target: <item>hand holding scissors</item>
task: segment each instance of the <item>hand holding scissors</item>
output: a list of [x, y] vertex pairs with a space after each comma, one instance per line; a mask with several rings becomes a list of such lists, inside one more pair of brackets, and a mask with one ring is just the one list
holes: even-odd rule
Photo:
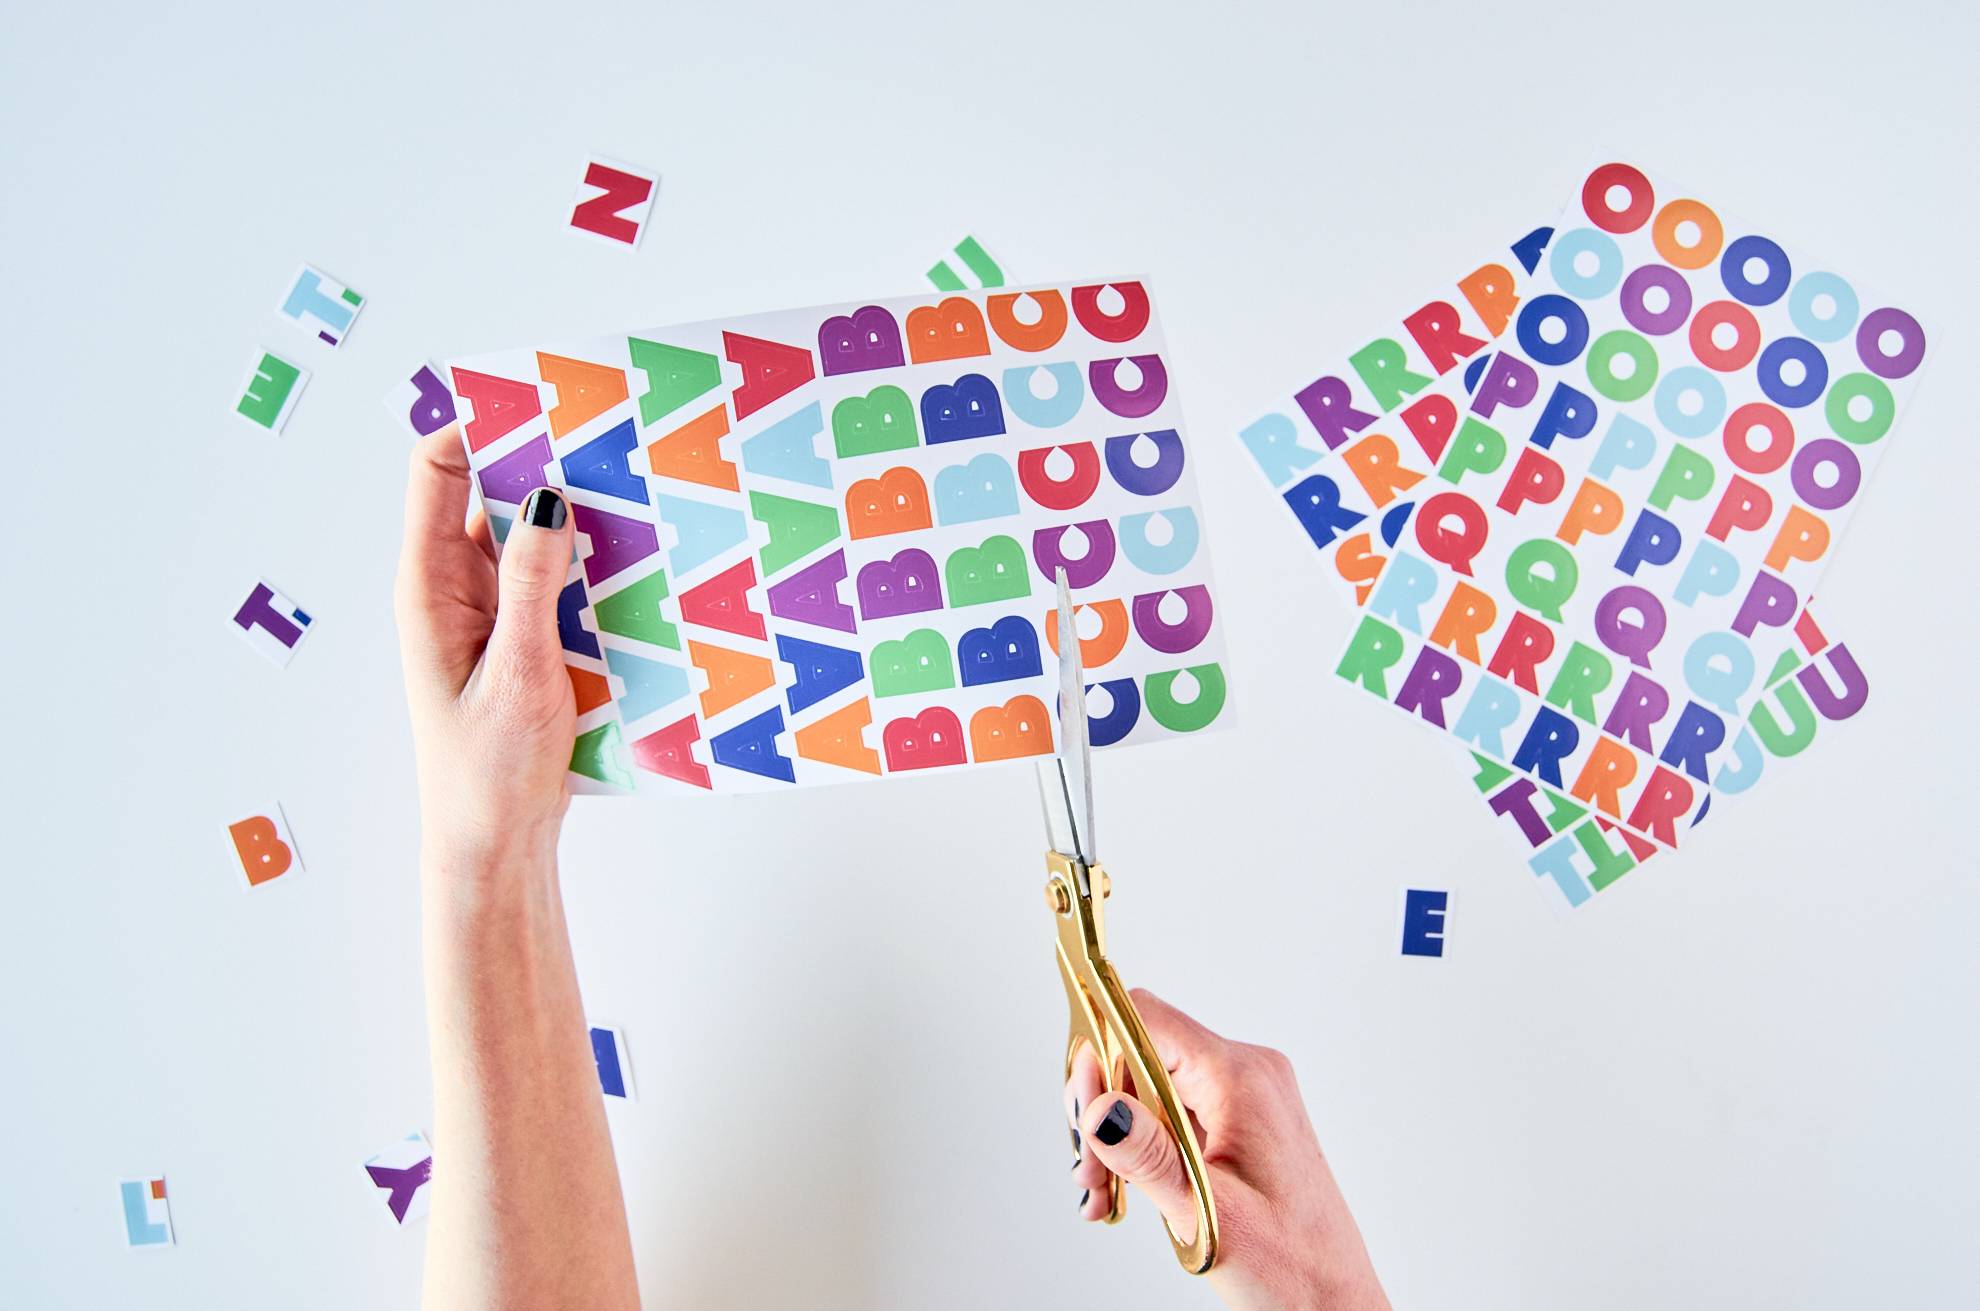
[[1050, 844], [1046, 896], [1057, 927], [1057, 956], [1070, 1010], [1066, 1090], [1083, 1218], [1114, 1223], [1125, 1213], [1125, 1183], [1132, 1182], [1159, 1208], [1178, 1262], [1190, 1273], [1207, 1274], [1220, 1298], [1233, 1307], [1379, 1310], [1388, 1304], [1356, 1226], [1320, 1148], [1288, 1060], [1276, 1050], [1227, 1040], [1144, 990], [1126, 990], [1107, 955], [1103, 916], [1112, 881], [1098, 862], [1094, 834], [1083, 674], [1070, 596], [1060, 573], [1057, 624], [1061, 679], [1059, 752], [1036, 763]]
[[[1071, 1014], [1064, 1072], [1070, 1077], [1083, 1051], [1089, 1052], [1107, 1091], [1134, 1090], [1174, 1142], [1193, 1195], [1195, 1216], [1185, 1238], [1172, 1223], [1168, 1233], [1178, 1261], [1193, 1275], [1208, 1272], [1217, 1257], [1217, 1211], [1196, 1135], [1133, 1001], [1105, 953], [1104, 902], [1111, 893], [1111, 880], [1098, 862], [1094, 838], [1089, 745], [1081, 652], [1064, 570], [1057, 577], [1057, 619], [1060, 674], [1060, 728], [1058, 752], [1036, 764], [1048, 835], [1046, 898], [1057, 927], [1057, 958]], [[1106, 1221], [1117, 1222], [1125, 1210], [1125, 1186], [1120, 1176], [1108, 1174]]]

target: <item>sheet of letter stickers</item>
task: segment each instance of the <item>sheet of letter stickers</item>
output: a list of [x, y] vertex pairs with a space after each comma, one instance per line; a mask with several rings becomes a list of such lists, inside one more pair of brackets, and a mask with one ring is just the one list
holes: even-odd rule
[[[1485, 262], [1439, 296], [1433, 296], [1295, 393], [1291, 404], [1248, 425], [1242, 435], [1256, 461], [1357, 602], [1367, 602], [1391, 555], [1440, 559], [1467, 545], [1471, 529], [1497, 522], [1508, 513], [1497, 503], [1481, 509], [1467, 497], [1445, 495], [1483, 441], [1485, 459], [1493, 458], [1492, 435], [1483, 425], [1459, 424], [1460, 408], [1485, 378], [1493, 341], [1509, 329], [1527, 299], [1523, 275], [1538, 267], [1552, 231], [1543, 228], [1514, 244], [1510, 258]], [[1832, 654], [1842, 692], [1822, 700], [1823, 717], [1843, 718], [1861, 704], [1863, 680], [1843, 646]], [[1742, 729], [1734, 741], [1740, 760], [1741, 790], [1756, 773], [1755, 736]], [[1509, 633], [1491, 653], [1493, 662], [1516, 674], [1524, 634]], [[1714, 686], [1726, 716], [1736, 723], [1743, 707], [1737, 690], [1724, 681]], [[1686, 769], [1701, 782], [1708, 776], [1697, 754], [1685, 759]], [[1523, 468], [1535, 477], [1551, 476], [1530, 451]], [[1648, 852], [1649, 843], [1624, 835], [1637, 859]], [[1432, 631], [1432, 642], [1447, 647], [1456, 634]], [[1571, 510], [1560, 536], [1572, 537], [1576, 528]], [[1471, 439], [1452, 447], [1453, 430], [1468, 432]], [[1412, 558], [1404, 570], [1423, 582]]]
[[455, 361], [448, 372], [480, 494], [491, 518], [511, 519], [531, 489], [554, 482], [571, 497], [580, 553], [560, 607], [563, 638], [581, 718], [572, 785], [585, 790], [764, 790], [1017, 759], [1054, 748], [1055, 650], [1052, 579], [1063, 566], [1078, 604], [1094, 745], [1103, 747], [1195, 733], [1227, 718], [1222, 635], [1188, 444], [1151, 297], [1138, 281], [1016, 291], [975, 291], [755, 316]]
[[[1554, 904], [1569, 910], [1578, 907], [1651, 858], [1660, 848], [1622, 828], [1581, 800], [1477, 753], [1469, 754], [1474, 786]], [[1851, 719], [1868, 700], [1868, 680], [1842, 643], [1831, 643], [1815, 622], [1812, 611], [1805, 608], [1794, 629], [1802, 650], [1785, 655], [1765, 682], [1769, 690], [1754, 706], [1711, 779], [1717, 811], [1751, 788], [1777, 765], [1800, 757], [1816, 740], [1823, 724]]]
[[[1677, 846], [1710, 804], [1709, 780], [1771, 669], [1795, 648], [1794, 628], [1925, 354], [1925, 336], [1914, 317], [1694, 200], [1675, 195], [1626, 164], [1595, 169], [1513, 320], [1513, 342], [1502, 342], [1468, 391], [1451, 378], [1391, 376], [1391, 385], [1443, 406], [1446, 447], [1435, 476], [1447, 485], [1417, 509], [1417, 551], [1396, 550], [1335, 667], [1337, 674], [1398, 708], [1667, 846]], [[1847, 713], [1858, 683], [1814, 680], [1809, 690], [1831, 719]]]
[[[1415, 517], [1419, 501], [1435, 501], [1436, 485], [1431, 473], [1447, 447], [1456, 402], [1398, 386], [1401, 377], [1458, 375], [1474, 389], [1493, 345], [1507, 330], [1552, 236], [1552, 228], [1538, 228], [1417, 301], [1357, 342], [1353, 350], [1310, 371], [1286, 403], [1243, 427], [1243, 442], [1351, 604], [1365, 605], [1385, 565], [1419, 533], [1436, 542], [1434, 524]], [[1547, 859], [1576, 905], [1658, 850], [1654, 844], [1597, 815], [1573, 830], [1591, 852], [1604, 852], [1604, 868], [1575, 874], [1561, 849]], [[1525, 820], [1520, 837], [1549, 836], [1589, 811], [1550, 790], [1540, 790], [1553, 831], [1528, 816], [1536, 783], [1525, 775], [1501, 788], [1511, 769], [1493, 765], [1500, 773], [1478, 786], [1496, 818]], [[1471, 771], [1471, 753], [1454, 752], [1455, 765]]]
[[[1552, 237], [1552, 228], [1536, 228], [1499, 255], [1479, 262], [1359, 341], [1354, 350], [1311, 371], [1282, 407], [1246, 425], [1241, 438], [1347, 597], [1364, 605], [1391, 554], [1425, 526], [1412, 522], [1424, 480], [1444, 452], [1456, 402], [1395, 385], [1398, 375], [1441, 376], [1462, 365], [1466, 392], [1476, 389], [1494, 344], [1507, 330]], [[1531, 866], [1570, 908], [1580, 905], [1660, 849], [1567, 795], [1481, 756], [1456, 751], [1492, 814], [1512, 833]], [[1867, 698], [1867, 681], [1843, 645], [1828, 642], [1805, 607], [1795, 633], [1807, 656], [1827, 660], [1844, 695], [1811, 701], [1802, 690], [1815, 675], [1801, 668], [1802, 687], [1780, 687], [1773, 701], [1756, 706], [1712, 780], [1719, 797], [1747, 792], [1770, 759], [1799, 754], [1814, 741], [1815, 723], [1852, 716]], [[1767, 679], [1770, 687], [1799, 667], [1792, 661]], [[1421, 470], [1407, 467], [1418, 456], [1428, 462]]]

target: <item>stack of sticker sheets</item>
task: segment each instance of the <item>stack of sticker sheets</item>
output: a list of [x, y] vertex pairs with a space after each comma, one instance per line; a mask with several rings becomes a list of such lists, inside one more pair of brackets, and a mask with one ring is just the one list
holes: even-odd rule
[[569, 498], [578, 544], [558, 616], [580, 721], [570, 780], [577, 791], [756, 791], [964, 767], [1049, 753], [1056, 744], [1055, 576], [1063, 569], [1076, 602], [1094, 744], [1104, 746], [1192, 734], [1228, 720], [1222, 634], [1189, 443], [1150, 294], [1140, 281], [1090, 282], [1017, 290], [957, 291], [655, 329], [455, 360], [446, 369], [481, 501], [499, 543], [532, 490], [554, 484]]
[[1589, 170], [1554, 224], [1482, 252], [1480, 261], [1298, 380], [1293, 392], [1242, 429], [1242, 441], [1357, 615], [1332, 669], [1338, 681], [1450, 739], [1454, 760], [1556, 904], [1579, 907], [1656, 853], [1695, 841], [1701, 822], [1728, 823], [1741, 795], [1864, 705], [1869, 683], [1845, 645], [1818, 626], [1809, 603], [1918, 380], [1928, 337], [1913, 313], [1846, 272], [1626, 162]]

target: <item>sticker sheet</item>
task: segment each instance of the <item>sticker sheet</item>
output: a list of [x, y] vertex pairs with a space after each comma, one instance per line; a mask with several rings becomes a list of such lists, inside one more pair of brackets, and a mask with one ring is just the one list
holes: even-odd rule
[[1275, 408], [1246, 425], [1238, 434], [1253, 460], [1326, 562], [1328, 572], [1355, 606], [1365, 603], [1390, 549], [1401, 539], [1420, 500], [1436, 488], [1421, 488], [1443, 455], [1456, 408], [1447, 399], [1411, 405], [1416, 388], [1402, 384], [1404, 379], [1442, 378], [1458, 369], [1472, 375], [1509, 323], [1554, 231], [1539, 227], [1386, 323], [1342, 359], [1331, 359]]
[[[1346, 358], [1294, 392], [1288, 403], [1246, 426], [1244, 442], [1355, 603], [1367, 602], [1392, 553], [1412, 550], [1434, 557], [1471, 525], [1463, 515], [1419, 515], [1419, 505], [1465, 509], [1465, 499], [1441, 496], [1463, 475], [1465, 461], [1491, 457], [1490, 436], [1471, 426], [1468, 439], [1453, 445], [1453, 435], [1465, 433], [1471, 416], [1462, 412], [1497, 361], [1490, 346], [1515, 323], [1515, 312], [1536, 293], [1525, 285], [1546, 254], [1552, 229], [1538, 229], [1406, 312]], [[1863, 690], [1861, 672], [1850, 662], [1839, 670], [1824, 712], [1853, 713]], [[1707, 686], [1721, 698], [1728, 722], [1737, 725], [1747, 684], [1708, 678]], [[1743, 765], [1757, 759], [1754, 734], [1743, 728], [1733, 744]], [[1487, 522], [1502, 512], [1499, 504], [1482, 507]], [[1527, 463], [1527, 474], [1547, 478], [1542, 465]], [[1640, 856], [1650, 844], [1634, 840], [1627, 845]], [[1563, 537], [1575, 536], [1575, 524], [1565, 519]], [[1693, 772], [1702, 782], [1704, 765], [1694, 757]], [[1831, 303], [1818, 300], [1812, 308], [1827, 312]]]
[[[1462, 757], [1473, 770], [1473, 785], [1551, 903], [1563, 910], [1578, 908], [1659, 852], [1659, 847], [1567, 794], [1475, 752]], [[1766, 682], [1768, 690], [1753, 707], [1711, 781], [1716, 810], [1750, 790], [1761, 778], [1800, 756], [1823, 734], [1823, 725], [1853, 718], [1869, 699], [1869, 681], [1844, 644], [1831, 642], [1805, 607], [1794, 631], [1801, 650], [1784, 656]]]
[[[1450, 436], [1459, 429], [1457, 390], [1475, 391], [1497, 340], [1510, 328], [1554, 232], [1540, 226], [1417, 301], [1357, 342], [1353, 350], [1318, 367], [1276, 408], [1248, 424], [1239, 434], [1255, 462], [1306, 534], [1346, 599], [1357, 608], [1367, 603], [1391, 558], [1438, 536], [1434, 512], [1441, 504], [1438, 477], [1451, 457]], [[1657, 849], [1653, 843], [1606, 820], [1601, 827], [1623, 863], [1644, 859]], [[1450, 393], [1425, 391], [1419, 380], [1452, 378]], [[1520, 794], [1501, 791], [1485, 798], [1503, 804]], [[1460, 750], [1453, 757], [1465, 769], [1471, 754]], [[1432, 518], [1416, 517], [1421, 504], [1432, 506]]]
[[1436, 416], [1441, 442], [1432, 493], [1416, 509], [1414, 540], [1389, 560], [1335, 669], [1338, 676], [1668, 847], [1706, 812], [1710, 780], [1769, 670], [1794, 647], [1793, 627], [1877, 459], [1925, 354], [1925, 333], [1909, 312], [1624, 164], [1593, 170], [1512, 320], [1513, 342], [1502, 342], [1471, 381], [1390, 372], [1384, 380]]
[[581, 716], [571, 783], [582, 791], [760, 791], [1047, 754], [1055, 743], [1053, 577], [1064, 568], [1077, 605], [1095, 747], [1198, 733], [1228, 718], [1222, 631], [1186, 432], [1152, 298], [1141, 282], [1092, 282], [1020, 290], [977, 290], [753, 316], [455, 360], [448, 371], [480, 497], [491, 518], [512, 519], [531, 489], [553, 483], [569, 496], [579, 547], [559, 617]]
[[[1239, 436], [1326, 564], [1326, 571], [1354, 607], [1366, 604], [1392, 555], [1430, 522], [1415, 519], [1419, 502], [1436, 503], [1437, 485], [1431, 476], [1447, 453], [1457, 405], [1446, 396], [1427, 397], [1398, 385], [1399, 379], [1453, 376], [1469, 391], [1476, 386], [1494, 344], [1508, 328], [1553, 235], [1552, 227], [1538, 227], [1410, 306], [1361, 340], [1345, 356], [1328, 361], [1276, 408], [1247, 425]], [[1630, 860], [1645, 858], [1657, 848], [1651, 842], [1624, 831], [1615, 838]], [[1461, 768], [1470, 753], [1457, 751]]]

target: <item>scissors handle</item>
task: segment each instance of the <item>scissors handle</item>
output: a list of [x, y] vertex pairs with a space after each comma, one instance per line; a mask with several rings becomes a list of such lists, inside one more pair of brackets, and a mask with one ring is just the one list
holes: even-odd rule
[[[1107, 1092], [1125, 1092], [1130, 1079], [1136, 1099], [1152, 1108], [1175, 1143], [1191, 1186], [1197, 1219], [1194, 1236], [1184, 1243], [1164, 1219], [1172, 1247], [1182, 1268], [1193, 1275], [1208, 1272], [1218, 1255], [1216, 1210], [1207, 1171], [1187, 1111], [1181, 1105], [1168, 1072], [1127, 991], [1105, 954], [1101, 903], [1106, 895], [1106, 875], [1097, 865], [1082, 870], [1071, 858], [1048, 852], [1048, 895], [1058, 923], [1058, 960], [1069, 1006], [1069, 1032], [1064, 1071], [1069, 1079], [1080, 1046], [1092, 1047]], [[1107, 1224], [1118, 1222], [1125, 1212], [1125, 1183], [1109, 1172]]]

